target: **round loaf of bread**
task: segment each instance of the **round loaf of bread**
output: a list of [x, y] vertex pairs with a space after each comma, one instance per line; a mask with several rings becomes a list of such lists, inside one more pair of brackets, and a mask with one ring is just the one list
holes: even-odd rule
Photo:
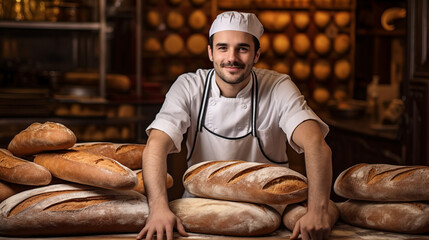
[[58, 184], [21, 192], [10, 197], [0, 204], [0, 235], [5, 236], [23, 237], [48, 236], [62, 236], [92, 234], [124, 233], [129, 232], [135, 233], [141, 230], [145, 223], [149, 212], [147, 202], [145, 196], [134, 191], [115, 191], [90, 187], [88, 186], [68, 184]]
[[349, 61], [345, 59], [341, 59], [337, 61], [336, 62], [334, 66], [334, 72], [336, 77], [340, 80], [345, 80], [349, 78], [351, 74], [351, 65]]
[[330, 23], [331, 17], [329, 13], [325, 11], [316, 11], [314, 14], [314, 22], [317, 27], [321, 29], [322, 29], [326, 28], [329, 23]]
[[317, 87], [313, 92], [313, 99], [319, 104], [323, 104], [327, 103], [330, 98], [330, 94], [329, 90], [324, 87]]
[[329, 38], [324, 34], [318, 34], [314, 39], [314, 48], [316, 52], [320, 55], [323, 55], [328, 54], [331, 48], [331, 42]]
[[255, 236], [267, 234], [274, 232], [279, 226], [281, 221], [280, 216], [276, 211], [263, 205], [259, 205], [250, 203], [238, 202], [201, 198], [181, 198], [173, 201], [169, 203], [170, 208], [182, 222], [187, 231], [197, 233], [221, 235], [236, 236]]
[[301, 30], [305, 30], [308, 26], [310, 22], [310, 18], [308, 13], [304, 12], [298, 12], [294, 14], [293, 19], [294, 24], [297, 29]]
[[159, 27], [160, 26], [162, 22], [162, 18], [159, 12], [154, 10], [149, 10], [147, 13], [146, 20], [147, 18], [147, 24], [151, 27], [155, 29]]
[[157, 38], [153, 37], [150, 37], [146, 39], [144, 43], [144, 49], [149, 52], [159, 52], [161, 49], [161, 44]]
[[293, 48], [295, 52], [299, 55], [305, 55], [309, 52], [311, 44], [311, 42], [309, 38], [306, 34], [300, 33], [299, 33], [295, 35], [293, 39]]
[[338, 34], [334, 41], [334, 49], [338, 54], [342, 54], [345, 53], [349, 50], [350, 46], [350, 39], [349, 35], [345, 34]]
[[32, 124], [24, 130], [17, 134], [11, 141], [8, 146], [8, 150], [14, 155], [20, 157], [27, 156], [45, 151], [58, 150], [66, 149], [73, 146], [76, 142], [76, 136], [70, 129], [63, 125], [59, 123], [50, 122], [46, 122], [42, 124], [37, 122]]
[[183, 51], [184, 46], [184, 42], [180, 35], [176, 34], [171, 34], [167, 36], [163, 43], [163, 47], [167, 54], [172, 55], [176, 55]]
[[259, 40], [260, 44], [261, 53], [267, 53], [270, 48], [270, 38], [267, 34], [263, 34], [260, 38]]
[[290, 48], [290, 42], [288, 37], [284, 34], [276, 34], [273, 40], [273, 48], [275, 53], [279, 55], [285, 55], [288, 51]]
[[351, 21], [351, 17], [349, 12], [345, 11], [341, 11], [337, 13], [336, 13], [334, 17], [334, 21], [337, 26], [341, 28], [345, 27], [349, 25]]
[[316, 61], [313, 67], [313, 74], [317, 81], [326, 81], [329, 77], [331, 73], [331, 67], [330, 63], [326, 60], [325, 60], [320, 59]]
[[207, 18], [204, 12], [203, 11], [198, 9], [199, 10], [194, 10], [190, 15], [188, 21], [189, 26], [194, 30], [200, 30], [207, 26]]
[[195, 55], [200, 55], [206, 52], [207, 52], [208, 43], [207, 38], [205, 35], [201, 34], [192, 34], [187, 40], [187, 48], [189, 51], [190, 52]]
[[174, 11], [170, 11], [167, 16], [167, 25], [170, 29], [177, 30], [183, 27], [185, 21], [183, 16], [180, 12], [173, 10]]
[[292, 73], [294, 77], [298, 80], [302, 81], [308, 79], [310, 75], [311, 72], [310, 65], [308, 62], [309, 61], [301, 60], [296, 60], [292, 67]]
[[337, 204], [340, 211], [341, 218], [344, 222], [355, 226], [383, 231], [418, 234], [429, 232], [429, 204], [421, 202], [401, 202], [397, 203], [387, 202], [372, 202], [352, 200], [349, 200], [345, 202]]
[[273, 30], [276, 31], [281, 31], [285, 30], [285, 29], [289, 24], [291, 20], [291, 15], [287, 12], [284, 11], [280, 12], [276, 12], [276, 16], [275, 20], [273, 24]]
[[277, 62], [277, 63], [273, 65], [272, 70], [276, 71], [280, 73], [287, 74], [289, 74], [290, 70], [289, 65], [283, 62]]
[[183, 183], [186, 190], [190, 193], [196, 196], [226, 200], [239, 201], [268, 204], [285, 204], [299, 202], [306, 199], [307, 195], [307, 181], [305, 177], [299, 173], [285, 167], [281, 167], [276, 165], [242, 161], [209, 161], [193, 165], [186, 171], [183, 177]]

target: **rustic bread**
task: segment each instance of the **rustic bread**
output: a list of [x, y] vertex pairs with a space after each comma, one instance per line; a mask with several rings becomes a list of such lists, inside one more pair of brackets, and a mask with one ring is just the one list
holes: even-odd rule
[[34, 185], [38, 186], [42, 185], [46, 185], [50, 183], [52, 177], [49, 171], [44, 167], [32, 162], [13, 156], [8, 150], [4, 149], [0, 149], [0, 179], [8, 182], [26, 185]]
[[101, 155], [93, 154], [88, 152], [72, 150], [65, 150], [63, 151], [37, 154], [34, 160], [34, 162], [45, 167], [56, 177], [67, 181], [105, 188], [110, 189], [124, 190], [125, 189], [133, 189], [137, 184], [137, 177], [134, 172], [113, 159], [105, 157]]
[[340, 211], [341, 218], [344, 222], [355, 226], [383, 231], [387, 231], [405, 233], [424, 233], [429, 232], [429, 204], [421, 202], [402, 202], [398, 203], [390, 202], [391, 203], [383, 202], [372, 202], [353, 200], [347, 200], [349, 201], [337, 204]]
[[288, 204], [302, 201], [307, 198], [307, 181], [305, 176], [288, 168], [270, 164], [269, 164], [233, 160], [229, 161], [212, 161], [204, 162], [191, 166], [185, 173], [183, 179], [184, 187], [188, 192], [197, 196], [218, 199], [268, 204]]
[[182, 222], [187, 231], [197, 233], [222, 235], [239, 236], [254, 236], [268, 234], [276, 230], [280, 224], [280, 215], [271, 208], [256, 204], [201, 198], [180, 198], [169, 203], [170, 208]]
[[[300, 218], [306, 214], [307, 210], [307, 203], [305, 202], [300, 202], [302, 203], [291, 204], [287, 206], [283, 214], [282, 221], [285, 226], [292, 232], [296, 223]], [[329, 222], [331, 229], [333, 228], [339, 217], [339, 210], [335, 203], [334, 202], [330, 200], [328, 206]]]
[[59, 123], [50, 122], [46, 122], [42, 124], [37, 122], [32, 124], [28, 127], [16, 135], [11, 141], [8, 146], [8, 150], [16, 156], [20, 157], [34, 154], [39, 153], [45, 151], [66, 149], [73, 146], [76, 142], [76, 137], [74, 133], [69, 129], [65, 126]]
[[3, 181], [0, 180], [0, 202], [10, 197], [11, 196], [23, 191], [34, 188], [34, 186], [24, 185], [11, 183]]
[[[138, 170], [134, 170], [134, 171], [136, 174], [138, 180], [138, 184], [137, 185], [133, 190], [138, 192], [142, 194], [146, 194], [144, 185], [142, 169]], [[172, 187], [174, 183], [171, 175], [167, 173], [166, 182], [166, 187], [167, 189]]]
[[100, 142], [89, 142], [87, 143], [79, 143], [74, 145], [71, 149], [75, 150], [84, 151], [100, 155], [111, 158], [117, 161], [123, 165], [133, 170], [142, 169], [142, 157], [145, 146], [144, 144], [128, 144], [122, 143]]
[[7, 199], [0, 204], [0, 235], [5, 236], [32, 236], [72, 235], [83, 234], [133, 232], [137, 232], [141, 230], [145, 223], [148, 213], [148, 208], [146, 198], [142, 195], [134, 191], [116, 191], [90, 187], [88, 186], [68, 184], [59, 184], [33, 189], [19, 193]]
[[429, 171], [429, 167], [425, 166], [401, 166], [385, 164], [357, 164], [343, 171], [337, 178], [334, 184], [334, 190], [336, 194], [345, 198], [358, 200], [377, 201], [422, 201], [429, 200]]

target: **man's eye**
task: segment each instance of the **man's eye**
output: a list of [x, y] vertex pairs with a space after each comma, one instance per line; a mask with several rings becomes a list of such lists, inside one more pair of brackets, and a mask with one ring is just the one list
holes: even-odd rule
[[241, 50], [239, 51], [244, 52], [248, 52], [249, 50], [249, 49], [244, 47], [239, 49]]

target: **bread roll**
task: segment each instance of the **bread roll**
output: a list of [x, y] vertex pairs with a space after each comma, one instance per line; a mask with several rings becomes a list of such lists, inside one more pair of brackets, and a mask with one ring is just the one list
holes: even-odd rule
[[177, 30], [182, 28], [184, 24], [184, 20], [185, 21], [183, 16], [180, 12], [173, 10], [174, 11], [170, 11], [167, 16], [167, 25], [170, 29]]
[[[287, 206], [283, 214], [282, 219], [283, 224], [291, 231], [293, 231], [295, 225], [298, 220], [307, 213], [308, 207], [307, 208], [307, 203], [302, 202], [302, 203], [291, 204]], [[328, 208], [329, 220], [329, 224], [331, 228], [332, 229], [338, 219], [340, 214], [338, 208], [334, 202], [330, 200], [329, 203]]]
[[345, 59], [341, 59], [337, 61], [336, 62], [334, 66], [334, 72], [336, 77], [340, 80], [345, 80], [349, 78], [351, 74], [351, 65], [349, 61]]
[[147, 17], [147, 22], [149, 26], [155, 29], [159, 27], [160, 26], [162, 22], [162, 18], [159, 12], [154, 10], [150, 10], [147, 12], [146, 19]]
[[202, 10], [194, 10], [190, 15], [188, 21], [189, 26], [194, 30], [200, 30], [207, 26], [207, 18], [205, 14]]
[[295, 12], [293, 19], [295, 27], [300, 30], [305, 30], [308, 26], [310, 22], [310, 19], [308, 13], [304, 12], [297, 12], [296, 14]]
[[199, 55], [207, 52], [208, 45], [208, 41], [206, 36], [202, 34], [192, 34], [187, 40], [187, 48], [189, 51], [190, 52], [195, 55]]
[[348, 51], [350, 47], [350, 39], [349, 35], [345, 34], [340, 34], [335, 38], [334, 43], [334, 49], [336, 53], [342, 54]]
[[293, 48], [295, 52], [299, 55], [306, 55], [310, 49], [311, 45], [310, 39], [309, 39], [307, 35], [302, 33], [299, 33], [295, 35], [293, 41]]
[[0, 179], [8, 182], [26, 185], [33, 185], [35, 186], [46, 185], [50, 182], [52, 177], [49, 171], [45, 168], [35, 163], [13, 156], [8, 150], [0, 148]]
[[325, 55], [325, 54], [329, 53], [329, 52], [331, 48], [331, 42], [329, 38], [324, 34], [318, 34], [314, 39], [314, 48], [317, 53], [321, 55]]
[[256, 236], [270, 233], [276, 230], [280, 224], [280, 215], [272, 209], [264, 206], [250, 203], [236, 202], [202, 198], [181, 198], [173, 201], [169, 203], [170, 208], [182, 222], [187, 231], [197, 233], [222, 235], [237, 236]]
[[183, 50], [184, 46], [184, 42], [180, 35], [176, 34], [171, 34], [167, 36], [163, 43], [164, 50], [170, 55], [176, 55], [180, 53]]
[[325, 11], [316, 11], [314, 15], [314, 19], [315, 25], [319, 28], [323, 29], [329, 24], [330, 20], [331, 17], [329, 13]]
[[351, 21], [351, 17], [349, 12], [343, 11], [336, 13], [334, 17], [334, 21], [337, 26], [341, 28], [349, 25]]
[[387, 231], [403, 233], [425, 233], [429, 232], [429, 203], [413, 202], [402, 202], [398, 203], [378, 202], [370, 202], [353, 200], [349, 200], [342, 203], [337, 203], [340, 211], [341, 218], [344, 222], [355, 226], [383, 231]]
[[324, 87], [318, 87], [314, 90], [313, 95], [313, 99], [319, 104], [323, 104], [327, 103], [330, 98], [330, 94], [329, 90]]
[[[144, 185], [143, 174], [142, 169], [138, 170], [134, 170], [134, 171], [136, 174], [138, 180], [138, 184], [137, 185], [133, 190], [138, 192], [142, 194], [146, 194]], [[166, 188], [168, 189], [172, 187], [174, 183], [171, 175], [167, 173], [166, 182]]]
[[26, 156], [34, 154], [45, 151], [66, 149], [73, 146], [76, 142], [76, 137], [74, 133], [69, 129], [65, 126], [59, 123], [50, 122], [46, 122], [42, 124], [35, 122], [25, 129], [16, 135], [11, 141], [8, 146], [8, 150], [14, 155], [19, 157]]
[[280, 73], [287, 74], [289, 74], [290, 70], [289, 65], [283, 62], [277, 62], [277, 63], [273, 65], [272, 70], [276, 71]]
[[122, 143], [100, 142], [89, 142], [85, 143], [80, 143], [76, 144], [70, 149], [87, 152], [104, 156], [113, 159], [117, 161], [123, 165], [133, 170], [140, 169], [142, 168], [142, 157], [145, 146], [144, 144], [130, 144]]
[[292, 68], [292, 72], [294, 77], [298, 80], [302, 81], [308, 79], [308, 76], [309, 78], [311, 72], [310, 65], [308, 62], [309, 61], [302, 60], [298, 60], [293, 64]]
[[290, 47], [290, 43], [289, 39], [286, 35], [282, 34], [276, 34], [273, 40], [273, 46], [274, 52], [278, 54], [279, 55], [285, 55], [288, 51]]
[[326, 60], [317, 60], [313, 67], [313, 74], [315, 78], [319, 81], [324, 81], [328, 79], [331, 73], [331, 68], [330, 63]]
[[137, 176], [133, 171], [114, 160], [104, 156], [83, 151], [69, 150], [52, 153], [43, 153], [36, 155], [34, 162], [47, 168], [53, 176], [67, 181], [105, 188], [110, 189], [115, 189], [119, 190], [132, 189], [137, 185]]
[[59, 184], [33, 189], [19, 193], [7, 199], [0, 204], [0, 235], [5, 236], [29, 236], [33, 237], [38, 236], [70, 235], [85, 234], [99, 234], [132, 232], [134, 233], [140, 231], [144, 225], [148, 214], [148, 208], [146, 198], [142, 195], [133, 191], [116, 191], [69, 184]]
[[357, 164], [343, 171], [337, 178], [334, 184], [334, 190], [336, 194], [343, 197], [357, 200], [378, 201], [425, 201], [429, 200], [429, 171], [429, 167], [425, 166], [401, 166], [385, 164]]
[[204, 162], [191, 166], [184, 174], [183, 181], [185, 189], [190, 193], [200, 197], [204, 197], [236, 201], [241, 201], [266, 204], [287, 204], [301, 201], [307, 199], [307, 180], [303, 175], [288, 168], [270, 164], [241, 161], [235, 161], [212, 161]]
[[157, 38], [153, 37], [150, 37], [146, 39], [144, 43], [144, 49], [149, 52], [159, 52], [161, 49], [161, 44]]

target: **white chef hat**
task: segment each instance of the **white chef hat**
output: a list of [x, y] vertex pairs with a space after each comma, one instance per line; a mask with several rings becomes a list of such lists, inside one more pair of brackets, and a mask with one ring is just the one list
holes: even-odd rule
[[212, 24], [208, 34], [210, 38], [214, 33], [227, 30], [230, 30], [246, 32], [254, 36], [259, 40], [264, 31], [263, 27], [261, 23], [258, 19], [255, 14], [251, 13], [247, 13], [232, 11], [227, 11], [229, 12], [224, 12], [218, 15]]

